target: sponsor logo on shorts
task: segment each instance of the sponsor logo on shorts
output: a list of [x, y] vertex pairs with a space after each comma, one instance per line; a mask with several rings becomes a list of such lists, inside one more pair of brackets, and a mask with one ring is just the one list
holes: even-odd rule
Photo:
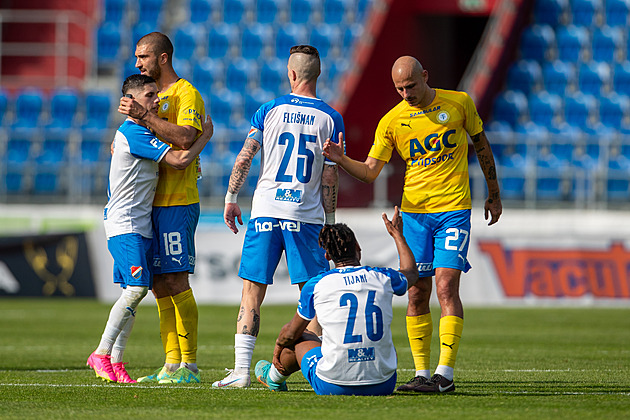
[[182, 261], [183, 256], [178, 257], [180, 258], [171, 257], [172, 261], [176, 262], [180, 265], [182, 264], [181, 259]]
[[131, 269], [131, 274], [133, 278], [137, 279], [141, 278], [142, 273], [142, 269], [143, 270], [141, 266], [132, 266]]
[[275, 200], [278, 201], [284, 201], [298, 203], [302, 202], [302, 190], [284, 189], [277, 189]]
[[300, 222], [291, 221], [285, 220], [274, 224], [273, 222], [269, 221], [260, 222], [256, 219], [255, 226], [256, 232], [269, 232], [278, 227], [282, 230], [292, 232], [300, 232], [301, 224]]
[[375, 350], [373, 346], [368, 348], [348, 349], [348, 363], [358, 362], [369, 361], [375, 360]]
[[417, 267], [419, 272], [425, 272], [432, 271], [433, 269], [433, 264], [431, 263], [417, 263]]

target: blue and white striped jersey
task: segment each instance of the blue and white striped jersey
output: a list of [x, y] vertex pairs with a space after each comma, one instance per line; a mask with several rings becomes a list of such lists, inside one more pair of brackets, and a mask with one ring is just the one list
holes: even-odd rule
[[261, 168], [257, 185], [253, 197], [251, 217], [272, 217], [310, 223], [324, 224], [324, 211], [322, 205], [321, 178], [324, 164], [335, 164], [331, 161], [326, 162], [322, 154], [322, 148], [327, 137], [337, 142], [339, 133], [344, 131], [343, 119], [340, 114], [320, 99], [292, 94], [288, 94], [263, 104], [253, 116], [251, 120], [251, 128], [248, 136], [257, 140], [262, 146]]
[[328, 382], [339, 385], [365, 385], [382, 383], [389, 379], [396, 371], [397, 359], [391, 333], [391, 323], [393, 318], [392, 301], [394, 294], [401, 296], [407, 292], [407, 280], [403, 274], [393, 269], [360, 266], [334, 269], [308, 281], [302, 289], [298, 306], [298, 315], [304, 319], [311, 320], [316, 316], [323, 330], [322, 345], [322, 357], [317, 366], [317, 376]]
[[147, 128], [137, 124], [128, 118], [116, 132], [114, 140], [114, 151], [111, 162], [109, 178], [108, 195], [109, 200], [104, 210], [104, 223], [107, 238], [128, 233], [137, 233], [146, 238], [152, 238], [151, 210], [158, 178], [158, 164], [171, 147], [157, 138]]

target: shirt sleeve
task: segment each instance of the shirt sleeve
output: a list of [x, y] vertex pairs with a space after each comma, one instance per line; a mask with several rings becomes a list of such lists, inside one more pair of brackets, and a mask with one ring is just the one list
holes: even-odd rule
[[156, 137], [148, 130], [133, 130], [127, 138], [129, 145], [130, 152], [134, 157], [148, 159], [158, 162], [160, 162], [164, 155], [171, 149], [169, 145], [163, 142]]
[[315, 286], [321, 278], [321, 276], [319, 276], [310, 280], [303, 286], [298, 303], [297, 311], [299, 316], [306, 320], [312, 320], [316, 314], [314, 304], [314, 290]]
[[251, 127], [264, 132], [264, 124], [265, 118], [270, 109], [274, 107], [274, 100], [272, 100], [260, 106], [260, 107], [254, 114], [251, 119]]
[[388, 163], [391, 158], [395, 143], [395, 139], [393, 137], [393, 133], [390, 129], [390, 119], [387, 115], [381, 119], [377, 127], [375, 134], [374, 142], [369, 152], [368, 156]]
[[[345, 126], [343, 121], [343, 117], [339, 113], [335, 112], [331, 116], [333, 120], [334, 127], [333, 132], [331, 136], [331, 141], [335, 143], [339, 143], [339, 134], [343, 132], [344, 141], [343, 145], [344, 149], [343, 151], [346, 155], [346, 146], [347, 142], [344, 140], [346, 139], [345, 134]], [[325, 157], [324, 162], [329, 165], [336, 165], [336, 163], [331, 161]]]
[[472, 99], [468, 94], [464, 92], [465, 97], [464, 101], [465, 119], [465, 129], [470, 136], [473, 136], [480, 133], [483, 129], [483, 123], [481, 119], [478, 114], [476, 107]]
[[202, 121], [204, 110], [203, 100], [200, 94], [194, 89], [186, 89], [179, 95], [179, 105], [177, 119], [177, 125], [182, 126], [192, 126], [201, 132], [203, 130], [202, 125]]

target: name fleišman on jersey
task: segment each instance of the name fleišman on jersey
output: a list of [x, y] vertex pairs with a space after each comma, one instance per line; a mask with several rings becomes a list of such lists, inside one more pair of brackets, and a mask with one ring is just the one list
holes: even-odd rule
[[290, 94], [275, 99], [262, 105], [251, 119], [250, 136], [262, 144], [261, 170], [252, 203], [252, 217], [274, 217], [309, 223], [324, 224], [324, 211], [322, 206], [321, 179], [324, 164], [335, 164], [324, 160], [322, 153], [323, 144], [328, 137], [337, 142], [339, 133], [344, 131], [343, 119], [340, 114], [320, 99]]
[[382, 118], [376, 130], [374, 143], [368, 156], [388, 162], [395, 148], [406, 164], [406, 169], [401, 211], [415, 213], [429, 213], [470, 209], [471, 203], [468, 168], [468, 135], [473, 136], [483, 131], [483, 123], [471, 98], [464, 92], [435, 89], [436, 97], [430, 105], [424, 108], [413, 107], [403, 100]]
[[151, 218], [152, 204], [158, 179], [158, 164], [170, 149], [168, 145], [162, 142], [157, 138], [145, 127], [139, 125], [128, 118], [116, 132], [114, 140], [114, 151], [111, 162], [109, 178], [108, 195], [109, 200], [104, 210], [104, 224], [107, 238], [128, 233], [137, 233], [146, 238], [152, 238], [152, 229]]
[[301, 292], [298, 307], [299, 316], [307, 320], [312, 320], [316, 314], [323, 331], [322, 344], [322, 358], [318, 363], [316, 372], [317, 376], [328, 382], [339, 385], [365, 385], [382, 383], [391, 378], [397, 367], [397, 357], [391, 334], [391, 323], [393, 318], [392, 303], [393, 295], [403, 296], [407, 290], [407, 281], [404, 275], [394, 269], [358, 266], [334, 269], [310, 280], [305, 284]]
[[[205, 115], [204, 101], [198, 91], [185, 79], [180, 79], [165, 92], [159, 92], [160, 101], [158, 116], [163, 119], [180, 126], [190, 126], [199, 130], [198, 137], [202, 131], [202, 120]], [[200, 166], [199, 157], [184, 170], [177, 170], [161, 162], [159, 166], [160, 175], [153, 205], [160, 207], [177, 206], [193, 204], [199, 202], [197, 183]]]

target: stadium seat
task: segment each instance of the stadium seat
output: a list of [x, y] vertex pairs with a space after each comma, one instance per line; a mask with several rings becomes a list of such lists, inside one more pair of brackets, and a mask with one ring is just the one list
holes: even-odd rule
[[536, 197], [540, 200], [560, 200], [565, 198], [565, 187], [564, 176], [565, 170], [562, 162], [547, 150], [546, 153], [543, 149], [539, 154], [536, 164]]
[[593, 119], [596, 115], [597, 100], [591, 95], [586, 94], [579, 92], [577, 92], [567, 96], [564, 100], [564, 119], [568, 124], [582, 129], [586, 128], [589, 123], [592, 123]]
[[33, 193], [37, 195], [54, 195], [62, 193], [63, 189], [61, 179], [62, 167], [59, 170], [39, 169], [35, 173], [33, 181]]
[[172, 39], [175, 53], [174, 56], [181, 60], [190, 60], [199, 55], [202, 44], [206, 35], [205, 30], [202, 25], [188, 24], [179, 27], [176, 29]]
[[543, 84], [545, 89], [550, 93], [563, 96], [573, 90], [577, 83], [577, 77], [574, 64], [558, 60], [548, 61], [543, 64], [542, 70]]
[[92, 135], [84, 135], [80, 145], [80, 157], [82, 164], [89, 165], [105, 162], [109, 157], [109, 150], [108, 146], [99, 135], [94, 134]]
[[5, 189], [7, 194], [26, 194], [26, 177], [24, 171], [20, 170], [12, 169], [7, 169], [5, 176], [3, 181], [5, 185]]
[[602, 0], [571, 0], [571, 7], [572, 23], [575, 25], [585, 26], [589, 27], [598, 23], [597, 19], [603, 10]]
[[238, 24], [246, 22], [246, 14], [253, 12], [253, 0], [223, 0], [223, 22], [230, 24]]
[[493, 154], [498, 163], [502, 163], [510, 147], [514, 142], [514, 134], [511, 126], [505, 122], [499, 121], [492, 121], [484, 127], [484, 129], [488, 136]]
[[213, 13], [220, 4], [220, 1], [216, 0], [190, 0], [189, 6], [190, 16], [189, 21], [194, 24], [201, 23], [206, 23], [211, 20]]
[[62, 134], [53, 133], [52, 136], [49, 132], [48, 135], [44, 135], [44, 140], [41, 145], [41, 148], [38, 155], [35, 159], [35, 162], [39, 165], [46, 165], [56, 167], [60, 166], [68, 161], [69, 138]]
[[227, 126], [231, 125], [237, 121], [237, 116], [236, 109], [242, 109], [242, 101], [240, 95], [235, 91], [225, 88], [211, 94], [210, 99], [210, 114], [216, 123]]
[[281, 16], [288, 12], [288, 0], [258, 0], [256, 8], [256, 21], [261, 24], [273, 24], [278, 23], [282, 20]]
[[289, 56], [289, 52], [291, 47], [296, 45], [307, 44], [308, 40], [308, 33], [305, 26], [293, 23], [289, 23], [280, 27], [277, 32], [276, 35], [275, 51], [276, 57], [281, 58], [286, 60]]
[[117, 23], [110, 22], [106, 22], [97, 30], [97, 48], [96, 55], [99, 65], [113, 65], [120, 59], [122, 38], [120, 29]]
[[104, 0], [104, 8], [105, 16], [104, 21], [113, 23], [118, 24], [123, 21], [125, 15], [127, 2], [124, 0]]
[[332, 50], [336, 47], [340, 47], [339, 42], [341, 39], [340, 32], [336, 26], [328, 24], [320, 24], [313, 27], [311, 31], [309, 43], [318, 49], [320, 56], [325, 59], [328, 58]]
[[610, 89], [611, 71], [608, 63], [602, 62], [589, 61], [589, 62], [580, 64], [578, 67], [578, 90], [586, 94], [590, 94], [598, 96]]
[[372, 6], [375, 2], [375, 0], [358, 0], [356, 4], [356, 13], [355, 22], [363, 22], [366, 20], [368, 13], [370, 13]]
[[493, 114], [494, 120], [503, 121], [509, 124], [513, 127], [522, 120], [524, 119], [527, 113], [527, 105], [528, 107], [527, 97], [522, 92], [509, 90], [500, 94], [496, 99], [493, 106]]
[[207, 57], [205, 57], [199, 60], [195, 60], [192, 79], [194, 81], [194, 85], [204, 97], [208, 97], [214, 88], [223, 85], [225, 82], [224, 74], [225, 76], [224, 66], [222, 61], [218, 59], [214, 59]]
[[9, 96], [7, 92], [3, 89], [0, 88], [0, 125], [2, 125], [5, 121], [6, 123], [6, 118], [9, 111]]
[[262, 89], [270, 92], [277, 96], [281, 95], [288, 92], [287, 88], [288, 84], [286, 61], [279, 58], [265, 60], [259, 72], [260, 76], [259, 85]]
[[290, 21], [294, 24], [301, 24], [301, 25], [314, 22], [316, 20], [315, 15], [319, 12], [318, 7], [320, 3], [315, 0], [291, 0], [290, 11]]
[[534, 24], [526, 28], [523, 32], [521, 38], [520, 50], [523, 59], [531, 59], [539, 62], [543, 62], [550, 56], [551, 50], [555, 47], [556, 41], [556, 35], [551, 26], [547, 25]]
[[559, 60], [571, 62], [576, 62], [582, 58], [586, 49], [590, 45], [588, 31], [586, 28], [573, 25], [559, 27], [557, 30], [556, 39]]
[[243, 31], [241, 38], [241, 57], [248, 59], [257, 59], [269, 56], [265, 49], [273, 45], [273, 32], [270, 25], [256, 23], [247, 26]]
[[244, 98], [244, 117], [249, 120], [260, 107], [263, 104], [275, 98], [275, 95], [271, 92], [258, 88], [247, 92]]
[[28, 88], [18, 93], [15, 103], [15, 120], [12, 126], [14, 128], [34, 128], [39, 126], [43, 111], [44, 103], [44, 94], [38, 89], [32, 88]]
[[342, 77], [350, 68], [350, 60], [344, 57], [340, 57], [332, 61], [324, 62], [322, 66], [322, 71], [325, 72], [323, 80], [326, 82], [326, 86], [335, 91], [338, 91], [337, 86], [339, 81]]
[[630, 1], [626, 0], [605, 0], [605, 20], [607, 25], [615, 27], [620, 27], [625, 28], [628, 24], [628, 16], [630, 12]]
[[323, 17], [322, 21], [328, 24], [332, 24], [336, 25], [340, 24], [345, 21], [347, 12], [350, 7], [350, 2], [347, 0], [323, 0]]
[[[525, 168], [524, 165], [514, 167], [509, 166], [499, 167], [499, 180], [501, 187], [501, 198], [507, 200], [521, 200], [525, 199], [526, 191], [526, 179]], [[522, 163], [516, 165], [522, 165], [523, 160], [522, 157], [518, 156], [517, 160]]]
[[135, 57], [135, 47], [140, 38], [148, 34], [159, 30], [159, 25], [153, 22], [139, 22], [133, 26], [132, 31], [132, 38], [133, 44], [131, 44], [131, 55]]
[[157, 24], [159, 25], [163, 19], [163, 11], [164, 5], [167, 0], [137, 0], [138, 10], [138, 22], [144, 22]]
[[83, 129], [104, 129], [110, 126], [110, 114], [113, 108], [112, 100], [110, 96], [109, 92], [98, 92], [94, 91], [85, 95], [85, 121], [83, 125]]
[[630, 95], [630, 61], [623, 61], [625, 62], [615, 64], [613, 70], [613, 85], [612, 90], [617, 93], [625, 95]]
[[192, 81], [193, 68], [191, 62], [185, 59], [173, 58], [172, 60], [173, 68], [178, 76], [189, 81]]
[[630, 163], [626, 157], [620, 155], [612, 157], [609, 161], [606, 180], [606, 189], [607, 199], [611, 201], [620, 201], [627, 202], [630, 198]]
[[621, 28], [613, 28], [609, 26], [605, 26], [601, 27], [593, 28], [592, 41], [592, 60], [611, 63], [618, 57], [620, 56], [623, 48], [623, 34]]
[[354, 23], [344, 27], [343, 32], [343, 47], [344, 51], [350, 50], [353, 46], [356, 40], [360, 39], [363, 33], [364, 29], [363, 25], [358, 23]]
[[8, 165], [16, 166], [20, 167], [29, 165], [32, 158], [35, 140], [38, 133], [31, 129], [18, 128], [10, 130], [6, 150], [5, 158]]
[[599, 114], [601, 123], [609, 127], [617, 129], [628, 122], [630, 115], [630, 99], [625, 95], [620, 95], [614, 92], [600, 97], [599, 100]]
[[564, 164], [570, 163], [573, 159], [573, 154], [575, 146], [581, 139], [584, 133], [579, 128], [572, 126], [565, 122], [560, 123], [549, 126], [549, 135], [548, 146], [551, 154]]
[[534, 60], [528, 60], [522, 59], [513, 64], [508, 71], [507, 82], [507, 88], [511, 90], [517, 90], [522, 92], [527, 95], [536, 90], [539, 90], [542, 83], [542, 71], [539, 63]]
[[229, 90], [240, 92], [245, 92], [254, 81], [254, 77], [258, 72], [256, 60], [250, 60], [243, 58], [239, 58], [230, 62], [226, 70], [226, 85]]
[[67, 129], [74, 126], [74, 121], [77, 113], [79, 102], [78, 93], [72, 89], [58, 89], [53, 92], [50, 101], [50, 110], [51, 122], [47, 126], [48, 129]]
[[231, 56], [232, 50], [236, 45], [237, 35], [237, 27], [226, 23], [220, 23], [222, 24], [213, 25], [209, 31], [208, 38], [208, 56], [212, 58], [226, 58]]
[[534, 11], [535, 21], [540, 24], [547, 24], [555, 27], [562, 23], [569, 8], [567, 0], [538, 0], [535, 2]]

